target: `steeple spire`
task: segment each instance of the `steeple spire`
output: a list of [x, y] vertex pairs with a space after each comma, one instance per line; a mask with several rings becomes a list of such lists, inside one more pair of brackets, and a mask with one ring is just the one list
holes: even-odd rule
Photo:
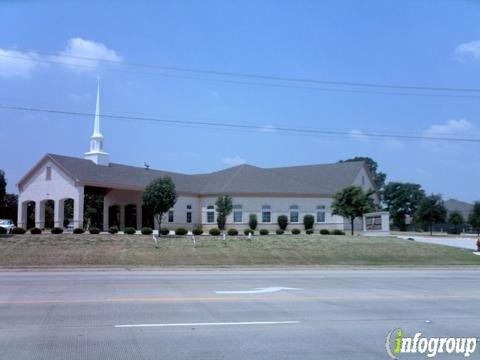
[[90, 151], [85, 154], [85, 159], [88, 159], [94, 162], [95, 164], [100, 165], [109, 166], [109, 154], [103, 151], [103, 136], [101, 132], [100, 105], [100, 82], [98, 78], [97, 88], [96, 107], [94, 125], [94, 130], [92, 135], [90, 139]]

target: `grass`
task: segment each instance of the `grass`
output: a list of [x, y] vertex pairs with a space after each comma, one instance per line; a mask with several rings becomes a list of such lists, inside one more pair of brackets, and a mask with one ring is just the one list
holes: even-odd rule
[[220, 237], [201, 236], [197, 238], [197, 244], [195, 248], [190, 237], [162, 237], [159, 241], [159, 249], [155, 248], [151, 236], [133, 235], [111, 235], [67, 234], [57, 235], [44, 234], [40, 235], [0, 236], [0, 266], [8, 267], [55, 266], [183, 266], [278, 265], [338, 265], [369, 266], [384, 265], [393, 266], [480, 265], [480, 256], [476, 256], [468, 251], [445, 246], [426, 244], [386, 237], [299, 235], [295, 236], [285, 235], [256, 236], [249, 240], [243, 236], [229, 236], [224, 243]]

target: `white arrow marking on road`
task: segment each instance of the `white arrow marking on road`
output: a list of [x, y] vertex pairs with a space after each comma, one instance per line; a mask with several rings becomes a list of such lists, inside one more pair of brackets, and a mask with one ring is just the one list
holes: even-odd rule
[[215, 291], [216, 294], [250, 294], [269, 293], [278, 292], [283, 290], [290, 291], [300, 291], [304, 289], [299, 288], [279, 287], [268, 287], [266, 288], [256, 288], [252, 290], [236, 291]]

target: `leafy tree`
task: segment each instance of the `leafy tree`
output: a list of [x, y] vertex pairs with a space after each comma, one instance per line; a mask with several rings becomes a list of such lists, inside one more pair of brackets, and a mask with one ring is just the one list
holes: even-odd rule
[[277, 219], [277, 223], [278, 223], [280, 229], [284, 231], [285, 231], [288, 225], [288, 217], [285, 215], [279, 215]]
[[217, 221], [218, 226], [220, 230], [224, 231], [225, 229], [225, 225], [227, 216], [232, 212], [233, 208], [233, 202], [231, 197], [227, 195], [223, 195], [218, 197], [216, 201]]
[[255, 214], [250, 214], [249, 217], [249, 228], [253, 230], [257, 230], [256, 229], [258, 225], [257, 215]]
[[378, 191], [382, 189], [384, 187], [387, 174], [378, 171], [378, 165], [376, 161], [369, 157], [355, 157], [350, 159], [344, 160], [339, 161], [342, 162], [354, 162], [361, 161], [365, 162], [366, 165], [373, 179], [374, 184], [376, 188]]
[[334, 196], [332, 206], [332, 214], [342, 216], [350, 220], [351, 228], [351, 234], [354, 235], [354, 220], [358, 217], [364, 216], [362, 215], [372, 211], [376, 208], [372, 196], [375, 191], [364, 192], [362, 188], [358, 186], [349, 186], [338, 192]]
[[460, 211], [456, 210], [450, 213], [448, 217], [448, 221], [447, 221], [452, 227], [453, 225], [453, 232], [457, 234], [460, 234], [461, 230], [461, 226], [464, 225], [465, 221], [463, 216]]
[[3, 206], [0, 206], [0, 218], [5, 219], [9, 219], [13, 220], [16, 225], [18, 219], [17, 218], [18, 214], [17, 210], [18, 206], [18, 196], [14, 194], [8, 194], [7, 192], [4, 199]]
[[468, 222], [473, 228], [477, 230], [478, 235], [480, 236], [480, 201], [478, 201], [474, 203], [473, 207], [472, 212], [469, 216]]
[[5, 174], [3, 170], [0, 170], [0, 207], [2, 207], [4, 203], [6, 194], [6, 190], [7, 182], [5, 176]]
[[144, 205], [154, 216], [158, 224], [158, 228], [161, 229], [161, 223], [163, 214], [170, 210], [175, 205], [177, 198], [177, 196], [174, 184], [170, 177], [163, 177], [155, 180], [148, 186], [146, 188], [143, 195], [143, 201]]
[[438, 223], [445, 222], [447, 211], [444, 205], [441, 195], [433, 194], [427, 197], [426, 197], [421, 200], [418, 208], [416, 214], [416, 221], [423, 224], [427, 224], [429, 227], [431, 236], [433, 233], [433, 224]]
[[313, 215], [308, 214], [306, 215], [305, 215], [303, 219], [303, 223], [305, 228], [305, 230], [313, 229], [314, 225], [315, 219]]
[[406, 231], [406, 225], [405, 220], [406, 216], [414, 216], [418, 208], [420, 201], [425, 197], [425, 193], [419, 184], [396, 182], [390, 182], [383, 188], [383, 201], [386, 206], [386, 210], [389, 211], [395, 225], [402, 231]]

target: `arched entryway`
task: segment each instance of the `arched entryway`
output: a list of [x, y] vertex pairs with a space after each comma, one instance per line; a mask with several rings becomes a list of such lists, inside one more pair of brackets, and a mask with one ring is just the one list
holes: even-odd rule
[[36, 207], [36, 203], [33, 201], [26, 201], [21, 204], [22, 208], [23, 215], [22, 218], [26, 220], [26, 224], [20, 224], [18, 225], [23, 225], [26, 229], [30, 229], [34, 227], [35, 227]]
[[43, 227], [47, 229], [51, 229], [56, 226], [55, 225], [54, 217], [55, 207], [55, 201], [53, 200], [48, 199], [41, 202], [41, 212], [43, 215], [43, 219], [39, 219], [41, 220], [39, 221], [43, 223]]
[[149, 227], [153, 229], [154, 227], [154, 215], [144, 206], [142, 206], [142, 227]]
[[130, 204], [125, 206], [125, 227], [130, 227], [137, 228], [137, 206], [133, 204]]
[[119, 228], [120, 228], [120, 208], [118, 205], [114, 205], [109, 207], [109, 221], [108, 223], [110, 227], [115, 226]]

